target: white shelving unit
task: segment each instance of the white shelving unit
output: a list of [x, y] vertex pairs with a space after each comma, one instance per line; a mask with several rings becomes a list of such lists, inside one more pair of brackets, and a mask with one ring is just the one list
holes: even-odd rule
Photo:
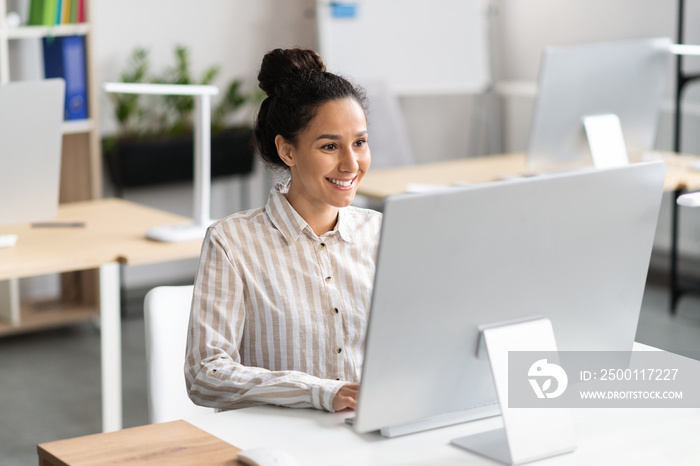
[[103, 197], [101, 178], [102, 174], [99, 129], [96, 122], [98, 113], [97, 102], [97, 87], [95, 82], [91, 54], [92, 50], [90, 15], [90, 0], [85, 0], [86, 16], [86, 23], [49, 26], [9, 26], [7, 20], [8, 6], [9, 0], [0, 0], [0, 83], [8, 83], [11, 77], [10, 42], [19, 40], [76, 35], [84, 36], [86, 44], [86, 67], [88, 83], [88, 112], [91, 117], [87, 120], [69, 121], [64, 124], [63, 163], [60, 198], [62, 202], [78, 201]]
[[[62, 161], [59, 199], [63, 203], [102, 198], [102, 161], [98, 119], [98, 88], [95, 78], [92, 56], [92, 28], [90, 22], [90, 0], [85, 0], [85, 23], [45, 26], [10, 25], [7, 20], [11, 0], [0, 0], [0, 84], [11, 82], [13, 75], [11, 54], [13, 41], [34, 40], [44, 38], [76, 35], [85, 36], [88, 109], [89, 119], [68, 121], [63, 124]], [[28, 302], [19, 298], [18, 279], [0, 281], [0, 335], [19, 333], [45, 327], [64, 325], [68, 323], [92, 318], [98, 315], [98, 272], [96, 269], [60, 274], [60, 296], [49, 302]], [[19, 47], [12, 52], [21, 52]], [[18, 57], [28, 59], [32, 57]]]

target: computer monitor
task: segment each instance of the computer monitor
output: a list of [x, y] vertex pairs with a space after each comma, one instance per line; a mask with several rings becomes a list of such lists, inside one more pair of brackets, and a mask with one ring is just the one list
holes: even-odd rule
[[481, 327], [542, 316], [551, 320], [558, 350], [632, 351], [667, 168], [663, 162], [646, 162], [602, 170], [590, 168], [577, 171], [451, 189], [425, 194], [404, 194], [386, 199], [354, 429], [361, 433], [379, 430], [389, 436], [498, 414], [497, 399], [488, 361], [476, 356]]
[[660, 103], [671, 71], [670, 39], [664, 38], [654, 38], [546, 48], [543, 53], [540, 68], [538, 90], [534, 111], [527, 157], [528, 168], [537, 171], [545, 171], [579, 165], [592, 165], [591, 153], [583, 121], [584, 117], [608, 114], [616, 115], [619, 120], [626, 150], [631, 155], [653, 150], [656, 135]]
[[62, 136], [61, 126], [63, 121], [64, 105], [65, 81], [59, 78], [37, 81], [13, 82], [0, 85], [0, 200], [0, 225], [51, 220], [57, 215], [59, 196], [59, 188]]

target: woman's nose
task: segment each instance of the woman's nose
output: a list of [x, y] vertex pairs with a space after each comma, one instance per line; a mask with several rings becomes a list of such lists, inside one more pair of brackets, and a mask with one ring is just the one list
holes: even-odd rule
[[349, 173], [353, 173], [357, 171], [359, 167], [358, 158], [360, 155], [356, 153], [350, 148], [345, 148], [341, 153], [341, 158], [339, 166], [340, 171]]

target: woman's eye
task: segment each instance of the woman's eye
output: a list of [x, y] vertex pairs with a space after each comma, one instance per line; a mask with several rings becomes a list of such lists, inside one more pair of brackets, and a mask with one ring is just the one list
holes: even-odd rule
[[322, 149], [327, 150], [334, 150], [336, 146], [335, 144], [327, 144], [323, 146], [322, 145]]
[[359, 147], [366, 145], [367, 141], [365, 139], [361, 139], [357, 141], [356, 141], [355, 145]]

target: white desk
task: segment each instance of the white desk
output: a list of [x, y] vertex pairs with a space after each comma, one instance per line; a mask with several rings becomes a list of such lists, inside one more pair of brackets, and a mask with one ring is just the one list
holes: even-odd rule
[[[500, 417], [487, 419], [386, 440], [377, 434], [357, 434], [343, 422], [347, 414], [331, 414], [313, 410], [298, 410], [263, 406], [208, 415], [187, 421], [229, 443], [243, 449], [261, 446], [273, 446], [286, 450], [305, 466], [350, 465], [377, 466], [413, 465], [489, 465], [500, 464], [448, 444], [450, 439], [501, 427]], [[700, 460], [700, 409], [600, 409], [574, 410], [574, 415], [578, 447], [574, 453], [548, 459], [533, 464], [545, 466], [556, 465], [656, 465], [697, 464]]]
[[[299, 410], [269, 406], [263, 406], [213, 414], [187, 420], [192, 424], [241, 449], [263, 446], [273, 446], [286, 450], [304, 466], [349, 465], [377, 466], [413, 465], [493, 465], [498, 463], [450, 445], [450, 439], [501, 427], [501, 418], [497, 417], [390, 439], [383, 438], [376, 434], [356, 434], [343, 420], [352, 413], [331, 414], [315, 410]], [[562, 465], [692, 465], [700, 464], [700, 408], [668, 409], [573, 409], [578, 449], [573, 453], [533, 463], [539, 466]]]

